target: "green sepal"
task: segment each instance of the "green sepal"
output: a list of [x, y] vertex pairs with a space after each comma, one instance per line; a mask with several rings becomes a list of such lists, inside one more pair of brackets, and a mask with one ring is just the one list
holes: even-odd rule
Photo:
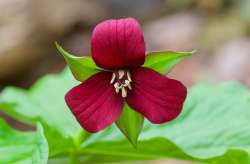
[[76, 80], [80, 81], [84, 81], [85, 80], [94, 74], [100, 71], [101, 69], [102, 68], [98, 68], [91, 57], [89, 56], [78, 57], [69, 53], [62, 48], [56, 41], [55, 44], [58, 50], [63, 56], [69, 67], [72, 73]]
[[139, 113], [130, 108], [126, 103], [123, 109], [122, 113], [118, 120], [116, 122], [117, 127], [119, 128], [122, 133], [126, 136], [129, 141], [135, 148], [137, 147], [137, 143], [139, 135], [141, 132], [143, 127], [144, 117]]
[[169, 51], [155, 52], [151, 52], [146, 55], [146, 57], [145, 62], [143, 66], [146, 67], [148, 67], [162, 74], [164, 74], [170, 71], [174, 65], [181, 61], [184, 57], [190, 56], [196, 52], [195, 49], [194, 51], [188, 52], [179, 52]]

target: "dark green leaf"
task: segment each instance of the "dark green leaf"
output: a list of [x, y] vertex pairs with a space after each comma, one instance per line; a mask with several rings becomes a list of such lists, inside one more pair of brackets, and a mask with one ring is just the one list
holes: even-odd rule
[[137, 146], [137, 142], [139, 135], [140, 134], [143, 127], [143, 125], [144, 117], [140, 114], [131, 109], [127, 104], [124, 107], [122, 114], [116, 123], [117, 126], [121, 131], [135, 147]]
[[14, 164], [14, 163], [23, 164], [30, 164], [28, 163], [37, 164], [46, 164], [48, 159], [48, 147], [47, 142], [43, 133], [43, 131], [42, 126], [38, 124], [36, 132], [23, 132], [12, 129], [7, 123], [1, 119], [0, 120], [0, 163], [5, 164], [9, 163]]
[[76, 80], [83, 81], [85, 80], [91, 76], [101, 70], [97, 67], [94, 62], [90, 56], [78, 57], [67, 52], [57, 43], [55, 43], [58, 50], [63, 56], [69, 67]]
[[176, 64], [181, 61], [184, 57], [192, 55], [196, 51], [188, 52], [182, 52], [164, 51], [162, 52], [152, 52], [148, 54], [147, 54], [145, 62], [143, 66], [146, 67], [148, 67], [155, 70], [156, 71], [162, 74], [164, 74], [170, 71], [171, 68]]

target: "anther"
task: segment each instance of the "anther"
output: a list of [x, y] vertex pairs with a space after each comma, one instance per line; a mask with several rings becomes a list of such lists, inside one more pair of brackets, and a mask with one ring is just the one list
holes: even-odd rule
[[117, 81], [114, 85], [114, 86], [116, 93], [119, 93], [119, 91], [121, 87], [120, 87], [118, 82]]
[[131, 84], [132, 80], [131, 79], [131, 75], [128, 71], [124, 70], [117, 70], [119, 71], [115, 71], [112, 75], [112, 77], [110, 81], [110, 84], [113, 84], [116, 94], [117, 93], [118, 95], [121, 89], [121, 95], [123, 98], [127, 97], [128, 93], [128, 89], [130, 90], [132, 89]]
[[125, 71], [123, 70], [119, 70], [118, 73], [119, 79], [122, 79], [124, 76], [125, 75]]
[[131, 83], [132, 81], [130, 72], [127, 72], [127, 78]]
[[115, 73], [113, 73], [112, 76], [110, 83], [111, 84], [113, 84], [115, 80]]
[[127, 87], [129, 87], [127, 88], [131, 90], [132, 88], [130, 83], [132, 83], [128, 80], [125, 80], [125, 82], [124, 86]]
[[124, 86], [123, 88], [122, 86], [122, 96], [123, 98], [127, 97], [127, 91]]
[[132, 83], [128, 80], [125, 80], [125, 85], [124, 86], [129, 88], [130, 91], [132, 88], [130, 83]]

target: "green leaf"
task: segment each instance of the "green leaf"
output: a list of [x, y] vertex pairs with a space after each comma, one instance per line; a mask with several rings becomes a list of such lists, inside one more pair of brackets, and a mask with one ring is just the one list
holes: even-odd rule
[[76, 80], [80, 81], [84, 81], [85, 80], [94, 74], [101, 70], [101, 69], [96, 66], [94, 62], [90, 56], [78, 57], [67, 52], [56, 42], [57, 43], [55, 43], [58, 50], [63, 56], [69, 67]]
[[59, 75], [49, 75], [44, 77], [32, 86], [30, 90], [26, 90], [18, 88], [12, 87], [8, 87], [4, 89], [0, 95], [0, 109], [9, 115], [17, 119], [18, 120], [28, 124], [35, 125], [38, 121], [43, 125], [50, 149], [50, 157], [62, 153], [69, 152], [73, 149], [75, 149], [75, 139], [81, 132], [82, 134], [82, 129], [79, 125], [70, 111], [66, 105], [64, 100], [64, 96], [68, 90], [77, 84], [75, 80], [71, 76], [68, 70], [67, 70]]
[[137, 147], [137, 142], [139, 135], [140, 134], [143, 127], [143, 125], [144, 117], [139, 113], [138, 113], [130, 108], [127, 104], [124, 105], [123, 111], [120, 117], [116, 122], [117, 127], [121, 130], [121, 131], [128, 139], [134, 147]]
[[247, 164], [250, 162], [250, 106], [250, 94], [248, 89], [237, 83], [227, 83], [218, 86], [207, 84], [197, 85], [189, 90], [189, 94], [182, 113], [177, 119], [169, 123], [161, 125], [153, 125], [147, 122], [141, 135], [137, 150], [130, 147], [122, 137], [118, 135], [114, 135], [111, 129], [90, 138], [82, 145], [82, 152], [85, 156], [89, 155], [88, 161], [92, 159], [92, 162], [111, 161], [144, 160], [150, 160], [164, 158], [176, 158], [186, 160], [191, 160], [210, 163]]
[[148, 67], [155, 70], [156, 71], [162, 74], [164, 74], [170, 71], [171, 68], [176, 64], [181, 61], [184, 57], [192, 55], [196, 51], [188, 52], [182, 52], [164, 51], [162, 52], [152, 52], [146, 55], [146, 59], [144, 65], [142, 66], [147, 67]]
[[34, 124], [39, 120], [44, 127], [45, 133], [49, 143], [51, 160], [63, 160], [71, 154], [80, 156], [80, 161], [87, 163], [99, 163], [116, 161], [147, 160], [151, 160], [165, 158], [175, 158], [179, 159], [213, 163], [224, 163], [233, 164], [235, 163], [246, 164], [250, 163], [250, 94], [248, 89], [237, 83], [227, 83], [220, 85], [201, 84], [193, 87], [188, 91], [188, 96], [181, 114], [177, 119], [169, 123], [161, 125], [154, 125], [146, 121], [136, 149], [132, 147], [122, 134], [117, 132], [117, 128], [113, 126], [97, 134], [90, 135], [82, 130], [66, 106], [63, 97], [67, 90], [76, 84], [67, 70], [58, 76], [47, 76], [38, 81], [29, 91], [11, 87], [6, 88], [0, 95], [0, 107], [5, 112], [23, 122]]
[[117, 141], [118, 140], [112, 141], [100, 141], [84, 147], [81, 152], [86, 158], [87, 156], [87, 160], [82, 159], [82, 162], [91, 163], [91, 164], [95, 163], [114, 162], [131, 161], [135, 161], [140, 160], [140, 161], [151, 160], [155, 160], [167, 158], [176, 158], [184, 160], [196, 160], [184, 152], [177, 146], [170, 141], [164, 138], [160, 137], [157, 138], [152, 138], [149, 140], [144, 140], [139, 142], [137, 147], [135, 150], [127, 141], [123, 140]]
[[34, 164], [46, 164], [48, 159], [48, 147], [47, 142], [43, 133], [43, 129], [41, 125], [37, 124], [37, 131], [35, 132], [23, 132], [12, 129], [4, 120], [0, 119], [0, 163], [23, 164], [31, 163]]

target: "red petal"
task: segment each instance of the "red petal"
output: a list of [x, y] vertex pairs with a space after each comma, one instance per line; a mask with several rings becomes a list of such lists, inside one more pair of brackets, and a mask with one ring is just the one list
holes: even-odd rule
[[153, 123], [160, 124], [171, 120], [177, 117], [180, 113], [182, 109], [183, 104], [187, 94], [186, 88], [183, 84], [176, 80], [170, 79], [158, 73], [151, 69], [145, 68], [140, 68], [132, 72], [132, 90], [129, 92], [127, 100], [128, 103], [133, 109], [142, 114]]
[[99, 72], [91, 77], [83, 83], [75, 87], [68, 92], [65, 97], [66, 102], [69, 107], [76, 118], [83, 128], [90, 132], [97, 132], [105, 128], [117, 120], [120, 115], [123, 106], [123, 102], [122, 98], [115, 93], [113, 86], [109, 84], [110, 79], [112, 74], [108, 72]]
[[132, 68], [137, 67], [143, 64], [145, 59], [145, 45], [143, 35], [141, 28], [139, 24], [135, 19], [131, 18], [124, 19], [120, 19], [116, 20], [113, 19], [104, 21], [97, 25], [93, 31], [92, 35], [91, 44], [92, 56], [96, 64], [100, 67], [107, 69], [113, 69]]

